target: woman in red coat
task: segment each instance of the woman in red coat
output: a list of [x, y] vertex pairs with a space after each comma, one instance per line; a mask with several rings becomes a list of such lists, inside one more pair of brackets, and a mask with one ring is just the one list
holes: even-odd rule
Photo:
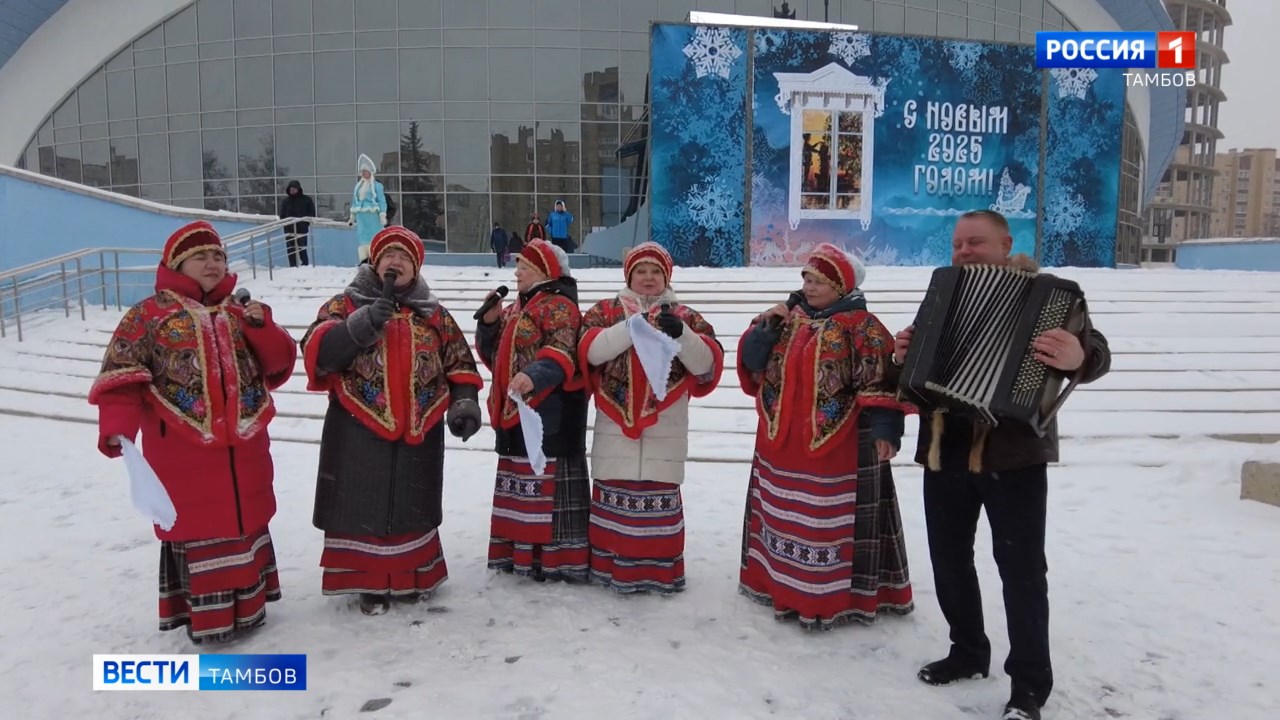
[[193, 222], [169, 237], [156, 275], [155, 293], [127, 311], [110, 341], [101, 370], [90, 391], [89, 402], [99, 407], [99, 450], [109, 457], [121, 456], [120, 437], [133, 441], [141, 430], [144, 456], [168, 492], [178, 516], [171, 530], [155, 529], [161, 544], [159, 622], [162, 632], [185, 626], [194, 643], [226, 641], [264, 622], [266, 602], [281, 598], [268, 523], [276, 511], [268, 424], [276, 412], [269, 393], [291, 377], [298, 348], [286, 330], [273, 322], [270, 308], [255, 301], [242, 306], [231, 300], [237, 277], [228, 273], [226, 254], [216, 230], [206, 222]]
[[759, 419], [747, 501], [740, 586], [745, 595], [773, 607], [778, 618], [796, 617], [804, 628], [826, 628], [850, 620], [872, 623], [880, 612], [907, 614], [913, 607], [901, 519], [889, 463], [899, 447], [906, 412], [912, 409], [896, 400], [896, 387], [885, 379], [894, 346], [892, 336], [868, 309], [860, 286], [866, 273], [861, 262], [826, 242], [815, 248], [803, 269], [803, 297], [794, 308], [779, 304], [755, 320], [741, 340], [737, 369], [743, 390], [755, 398]]

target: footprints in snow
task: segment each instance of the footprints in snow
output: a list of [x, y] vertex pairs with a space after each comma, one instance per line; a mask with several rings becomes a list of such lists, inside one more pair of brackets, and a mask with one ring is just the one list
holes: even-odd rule
[[365, 713], [377, 711], [386, 707], [392, 703], [392, 698], [378, 698], [369, 700], [361, 707], [360, 712]]

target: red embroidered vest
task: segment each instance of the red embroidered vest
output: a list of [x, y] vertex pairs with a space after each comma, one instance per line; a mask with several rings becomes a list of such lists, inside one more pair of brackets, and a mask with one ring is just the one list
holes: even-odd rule
[[[597, 302], [583, 317], [583, 336], [579, 346], [579, 364], [587, 374], [587, 382], [595, 398], [597, 409], [618, 424], [626, 436], [633, 439], [640, 438], [645, 429], [657, 423], [660, 413], [686, 393], [693, 397], [704, 397], [713, 391], [718, 384], [723, 368], [723, 350], [715, 339], [714, 328], [698, 313], [685, 305], [677, 305], [673, 312], [710, 347], [715, 358], [713, 375], [707, 382], [700, 382], [677, 360], [673, 363], [667, 382], [667, 395], [660, 403], [650, 385], [634, 348], [597, 367], [590, 367], [586, 359], [590, 345], [601, 332], [626, 319], [626, 312], [621, 301], [614, 298]], [[660, 311], [660, 307], [653, 307], [645, 314], [652, 325]]]
[[360, 354], [344, 372], [323, 374], [316, 365], [322, 337], [348, 318], [358, 308], [349, 296], [340, 293], [324, 305], [302, 341], [309, 390], [334, 392], [342, 405], [374, 433], [389, 441], [401, 440], [412, 445], [420, 444], [426, 435], [443, 417], [449, 405], [450, 383], [484, 386], [470, 348], [456, 322], [445, 308], [439, 307], [429, 318], [405, 311], [398, 311], [387, 324], [378, 342]]
[[100, 372], [89, 393], [89, 402], [114, 389], [137, 382], [147, 385], [147, 401], [168, 424], [192, 442], [214, 447], [235, 446], [259, 433], [276, 413], [259, 363], [247, 344], [239, 317], [227, 311], [228, 297], [212, 307], [169, 289], [159, 289], [156, 294], [132, 307], [124, 316], [109, 343]]
[[893, 338], [875, 316], [864, 310], [842, 312], [821, 320], [810, 320], [800, 308], [790, 316], [762, 374], [750, 373], [738, 366], [743, 389], [756, 397], [757, 411], [764, 425], [765, 435], [762, 441], [775, 449], [791, 438], [801, 439], [804, 450], [821, 456], [844, 443], [837, 440], [856, 430], [857, 413], [863, 407], [878, 406], [907, 410], [896, 398], [896, 389], [885, 384], [885, 373], [893, 351]]
[[[583, 382], [577, 371], [577, 343], [581, 322], [581, 314], [576, 304], [565, 296], [551, 293], [536, 293], [523, 308], [514, 303], [505, 307], [500, 320], [500, 339], [492, 369], [492, 386], [486, 402], [491, 424], [494, 428], [511, 429], [519, 423], [518, 406], [507, 394], [511, 379], [530, 363], [540, 359], [550, 359], [562, 368], [567, 378], [563, 386], [567, 390], [581, 389]], [[553, 387], [526, 401], [530, 407], [535, 407], [553, 391]]]

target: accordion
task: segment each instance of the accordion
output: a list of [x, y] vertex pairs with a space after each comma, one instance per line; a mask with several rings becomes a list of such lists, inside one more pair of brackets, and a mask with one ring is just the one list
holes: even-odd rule
[[1025, 423], [1042, 437], [1065, 399], [1077, 384], [1074, 377], [1063, 392], [1063, 374], [1036, 359], [1031, 343], [1038, 335], [1052, 328], [1062, 328], [1077, 335], [1088, 321], [1084, 294], [1074, 281], [1006, 266], [978, 265], [936, 268], [917, 315], [911, 344], [903, 365], [899, 387], [909, 401], [982, 419], [993, 426], [1004, 420]]

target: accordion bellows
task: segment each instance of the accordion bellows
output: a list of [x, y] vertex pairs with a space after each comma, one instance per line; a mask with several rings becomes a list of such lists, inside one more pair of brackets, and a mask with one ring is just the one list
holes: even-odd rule
[[1011, 266], [977, 265], [936, 268], [917, 316], [912, 342], [903, 366], [901, 385], [909, 400], [921, 406], [962, 413], [995, 426], [1004, 421], [1022, 422], [1043, 436], [1066, 396], [1074, 389], [1075, 381], [1060, 393], [1064, 375], [1037, 360], [1031, 345], [1035, 338], [1051, 328], [1063, 328], [1077, 335], [1083, 328], [1088, 315], [1083, 292], [1074, 281]]

